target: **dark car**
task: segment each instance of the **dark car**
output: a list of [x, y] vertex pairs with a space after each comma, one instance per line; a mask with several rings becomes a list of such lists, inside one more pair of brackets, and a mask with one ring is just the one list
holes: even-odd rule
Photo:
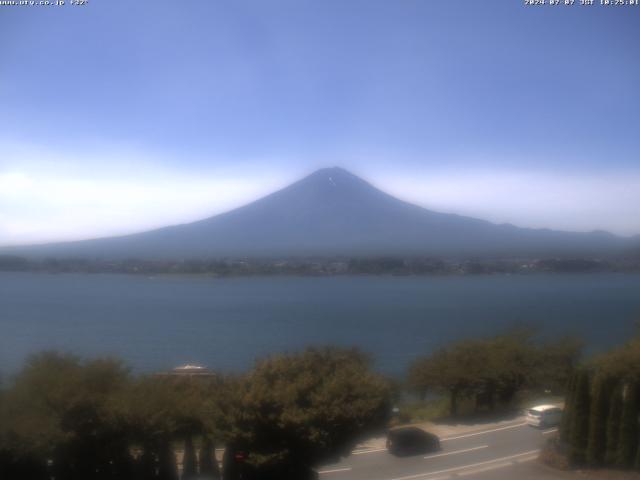
[[440, 442], [438, 437], [433, 434], [416, 427], [404, 427], [388, 430], [386, 445], [389, 452], [394, 455], [399, 456], [404, 456], [415, 455], [437, 451], [440, 449]]

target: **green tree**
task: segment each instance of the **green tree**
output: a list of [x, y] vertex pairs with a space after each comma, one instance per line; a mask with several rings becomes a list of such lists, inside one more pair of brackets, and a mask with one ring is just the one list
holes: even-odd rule
[[526, 386], [533, 386], [539, 363], [539, 353], [532, 339], [533, 331], [526, 329], [516, 329], [488, 340], [485, 346], [487, 350], [485, 357], [488, 359], [481, 377], [485, 384], [495, 384], [495, 388], [498, 399], [503, 405], [511, 405], [517, 393]]
[[632, 466], [635, 460], [638, 430], [637, 420], [638, 410], [638, 387], [640, 380], [640, 337], [636, 336], [624, 345], [594, 359], [593, 364], [600, 374], [608, 376], [617, 382], [618, 388], [612, 391], [612, 395], [607, 424], [607, 444], [605, 458], [605, 463], [626, 468]]
[[571, 437], [571, 430], [573, 425], [574, 403], [576, 388], [576, 382], [577, 374], [574, 373], [570, 378], [566, 389], [565, 406], [561, 421], [559, 435], [560, 439], [563, 443], [568, 444]]
[[586, 447], [588, 439], [590, 400], [590, 376], [588, 371], [583, 370], [577, 373], [575, 391], [575, 395], [573, 401], [573, 408], [571, 432], [569, 440], [570, 446], [570, 458], [573, 464], [581, 464], [585, 462]]
[[620, 423], [622, 411], [622, 387], [619, 385], [613, 390], [610, 402], [609, 412], [607, 420], [606, 437], [606, 442], [605, 463], [609, 465], [616, 463], [618, 456], [618, 451], [620, 432]]
[[6, 421], [4, 431], [14, 445], [25, 445], [28, 457], [42, 461], [52, 460], [53, 473], [57, 480], [104, 478], [120, 478], [125, 480], [131, 477], [132, 458], [129, 453], [126, 427], [113, 415], [112, 400], [126, 385], [129, 379], [128, 372], [119, 361], [107, 359], [83, 361], [76, 357], [52, 352], [32, 356], [17, 377], [6, 397]]
[[428, 357], [418, 359], [410, 366], [409, 382], [414, 390], [423, 393], [430, 390], [448, 394], [450, 402], [450, 414], [455, 417], [458, 413], [459, 402], [462, 398], [473, 397], [481, 391], [481, 377], [484, 367], [488, 361], [487, 355], [488, 351], [483, 341], [467, 340], [449, 346], [436, 351]]
[[638, 442], [638, 386], [634, 383], [628, 383], [624, 385], [622, 396], [622, 409], [619, 430], [619, 437], [617, 461], [617, 465], [621, 467], [629, 467], [633, 466]]
[[157, 480], [178, 480], [179, 477], [176, 462], [175, 453], [171, 443], [167, 437], [160, 440], [158, 451], [158, 473]]
[[218, 479], [220, 475], [218, 464], [215, 454], [215, 446], [210, 436], [204, 436], [200, 447], [199, 456], [200, 473], [204, 478]]
[[183, 465], [182, 476], [182, 480], [192, 480], [197, 477], [198, 472], [197, 469], [197, 460], [196, 453], [192, 437], [189, 435], [187, 435], [184, 444]]
[[614, 378], [624, 379], [628, 381], [636, 381], [640, 380], [640, 346], [640, 336], [632, 339], [624, 345], [596, 358], [594, 362], [600, 371]]
[[158, 460], [154, 452], [145, 449], [141, 452], [138, 452], [138, 456], [134, 464], [134, 478], [137, 480], [155, 480], [157, 477]]
[[[567, 353], [567, 348], [556, 346], [546, 353], [544, 359], [534, 341], [530, 330], [514, 330], [492, 338], [469, 340], [454, 343], [414, 362], [409, 368], [408, 383], [411, 389], [423, 396], [429, 391], [445, 393], [450, 397], [450, 413], [454, 416], [458, 414], [459, 401], [463, 398], [476, 398], [476, 408], [483, 407], [493, 410], [498, 403], [507, 406], [511, 404], [519, 391], [528, 386], [535, 386], [543, 360], [560, 362], [556, 367], [569, 371], [572, 367], [564, 367], [559, 358], [567, 359], [574, 356]], [[550, 353], [563, 351], [563, 355]]]
[[390, 413], [389, 388], [385, 380], [370, 371], [367, 357], [357, 350], [334, 348], [310, 348], [299, 354], [274, 356], [259, 362], [251, 373], [238, 383], [234, 393], [232, 417], [232, 431], [228, 438], [230, 444], [248, 452], [248, 462], [263, 471], [259, 478], [282, 477], [287, 475], [301, 479], [311, 472], [310, 467], [322, 461], [334, 460], [349, 453], [362, 436], [385, 426]]
[[589, 422], [589, 434], [586, 455], [586, 460], [589, 465], [594, 466], [601, 466], [604, 462], [604, 456], [606, 448], [606, 438], [607, 416], [609, 408], [609, 400], [611, 393], [611, 379], [598, 375], [594, 380]]
[[159, 478], [165, 480], [172, 480], [177, 477], [175, 453], [172, 446], [174, 441], [184, 440], [187, 434], [191, 434], [199, 429], [197, 413], [190, 409], [193, 392], [183, 386], [181, 382], [169, 377], [152, 376], [138, 378], [120, 397], [120, 414], [129, 427], [132, 437], [142, 447], [147, 473], [151, 469], [157, 470]]
[[579, 337], [565, 336], [553, 341], [540, 344], [536, 348], [536, 365], [534, 370], [535, 376], [534, 384], [538, 389], [556, 394], [562, 394], [568, 391], [569, 382], [575, 372], [582, 355], [583, 342]]

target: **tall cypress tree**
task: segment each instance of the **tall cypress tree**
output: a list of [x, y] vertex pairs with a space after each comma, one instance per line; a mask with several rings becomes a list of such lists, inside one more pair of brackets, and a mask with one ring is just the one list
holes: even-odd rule
[[200, 447], [199, 457], [200, 475], [208, 479], [219, 479], [220, 475], [218, 463], [215, 454], [215, 445], [209, 436], [205, 436]]
[[619, 440], [617, 460], [617, 465], [621, 467], [633, 467], [638, 441], [637, 437], [638, 433], [638, 385], [635, 383], [627, 383], [625, 387], [623, 394], [622, 410], [619, 431]]
[[159, 451], [158, 460], [158, 480], [178, 480], [178, 471], [177, 469], [175, 455], [169, 438], [167, 438], [162, 440]]
[[185, 441], [183, 459], [183, 463], [182, 480], [192, 480], [197, 477], [197, 461], [196, 454], [191, 435], [187, 435]]
[[573, 418], [573, 400], [575, 396], [576, 378], [576, 374], [571, 376], [571, 377], [567, 386], [565, 400], [564, 410], [560, 427], [560, 438], [563, 443], [568, 443], [570, 438]]
[[590, 394], [590, 376], [588, 371], [583, 370], [578, 373], [576, 380], [575, 393], [573, 400], [573, 407], [571, 431], [569, 436], [570, 452], [570, 459], [573, 464], [582, 464], [585, 462], [587, 442], [588, 441]]
[[610, 403], [609, 412], [607, 420], [606, 437], [606, 444], [605, 463], [611, 465], [616, 463], [618, 455], [618, 451], [620, 424], [620, 419], [622, 411], [622, 386], [618, 385], [613, 391], [613, 394]]
[[589, 432], [586, 456], [587, 464], [591, 466], [598, 466], [602, 465], [604, 461], [606, 442], [607, 414], [609, 407], [610, 387], [611, 381], [600, 374], [594, 381], [589, 422]]
[[156, 478], [157, 462], [157, 458], [151, 445], [147, 444], [144, 448], [143, 454], [138, 460], [137, 477], [141, 480], [152, 480]]

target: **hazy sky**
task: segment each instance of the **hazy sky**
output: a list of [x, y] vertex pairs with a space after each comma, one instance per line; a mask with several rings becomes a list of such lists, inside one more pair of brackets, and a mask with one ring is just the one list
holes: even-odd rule
[[526, 226], [581, 230], [604, 229], [627, 235], [640, 233], [640, 7], [568, 6], [527, 7], [519, 0], [364, 0], [277, 0], [233, 1], [90, 0], [87, 6], [0, 6], [0, 203], [0, 245], [101, 236], [193, 220], [237, 206], [323, 166], [341, 165], [393, 194], [427, 207]]

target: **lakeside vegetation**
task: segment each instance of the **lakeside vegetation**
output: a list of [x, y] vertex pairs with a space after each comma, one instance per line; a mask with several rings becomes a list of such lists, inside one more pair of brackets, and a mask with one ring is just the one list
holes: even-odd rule
[[295, 258], [238, 258], [159, 260], [148, 260], [132, 258], [116, 260], [77, 258], [44, 258], [38, 259], [9, 255], [0, 255], [0, 272], [91, 273], [114, 273], [156, 275], [163, 274], [229, 276], [270, 275], [453, 275], [482, 274], [575, 273], [617, 272], [630, 273], [640, 273], [640, 255], [602, 258], [573, 258], [569, 257], [531, 258], [478, 258], [388, 257], [384, 256], [351, 258], [347, 257]]
[[448, 414], [454, 417], [460, 413], [460, 403], [465, 402], [465, 413], [492, 412], [512, 408], [523, 394], [531, 396], [548, 395], [557, 396], [565, 394], [565, 388], [581, 357], [582, 343], [578, 338], [566, 337], [546, 342], [535, 341], [532, 330], [518, 329], [490, 338], [465, 340], [444, 347], [427, 356], [415, 360], [410, 367], [408, 375], [408, 387], [423, 399], [431, 392], [449, 400]]
[[[355, 349], [321, 348], [295, 354], [274, 356], [258, 362], [252, 371], [239, 377], [157, 375], [134, 377], [120, 361], [111, 359], [83, 360], [71, 355], [49, 352], [31, 356], [21, 372], [2, 390], [0, 400], [0, 478], [8, 480], [41, 480], [139, 479], [174, 480], [178, 478], [175, 450], [183, 450], [182, 479], [193, 478], [197, 472], [211, 478], [219, 478], [220, 472], [214, 456], [215, 446], [224, 443], [228, 451], [247, 452], [241, 464], [247, 479], [313, 478], [312, 465], [348, 454], [359, 439], [387, 425], [390, 409], [390, 391], [387, 381], [370, 370], [368, 358]], [[233, 454], [225, 464], [225, 479], [234, 478], [235, 458]]]
[[[264, 358], [244, 375], [133, 375], [119, 359], [87, 359], [50, 351], [33, 355], [14, 378], [5, 378], [0, 391], [0, 478], [46, 480], [104, 479], [187, 480], [199, 475], [209, 478], [235, 479], [240, 468], [245, 478], [275, 479], [290, 478], [315, 478], [314, 466], [346, 456], [364, 438], [384, 432], [389, 426], [440, 417], [459, 421], [467, 415], [505, 415], [521, 405], [524, 399], [544, 395], [562, 398], [567, 392], [567, 410], [559, 439], [547, 448], [546, 456], [566, 459], [566, 465], [640, 467], [637, 420], [640, 406], [640, 338], [603, 356], [581, 361], [581, 342], [569, 337], [542, 342], [527, 330], [513, 330], [493, 337], [455, 342], [414, 361], [402, 383], [373, 372], [369, 357], [356, 349], [325, 347]], [[215, 456], [215, 448], [225, 446], [227, 451], [221, 468]]]

